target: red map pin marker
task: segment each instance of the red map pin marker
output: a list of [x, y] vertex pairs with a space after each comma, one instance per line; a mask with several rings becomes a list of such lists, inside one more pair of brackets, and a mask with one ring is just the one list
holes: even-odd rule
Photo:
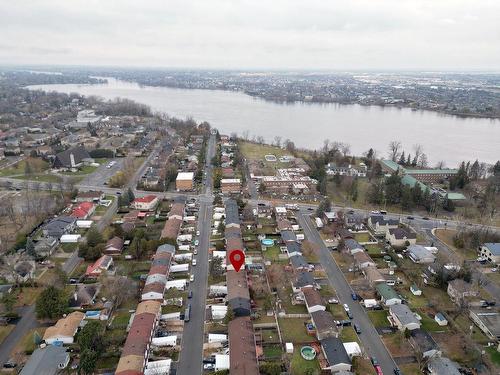
[[245, 262], [245, 255], [243, 251], [241, 250], [232, 250], [230, 253], [229, 257], [230, 261], [236, 272], [240, 272], [239, 271], [241, 267]]

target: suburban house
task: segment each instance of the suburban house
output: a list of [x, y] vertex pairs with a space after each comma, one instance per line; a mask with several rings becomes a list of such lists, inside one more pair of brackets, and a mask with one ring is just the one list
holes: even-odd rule
[[104, 192], [100, 191], [87, 191], [83, 192], [79, 192], [75, 199], [78, 202], [97, 202], [105, 198]]
[[412, 346], [417, 352], [422, 353], [423, 357], [426, 358], [438, 356], [441, 354], [439, 347], [435, 341], [429, 333], [420, 328], [410, 331], [410, 336], [409, 341]]
[[158, 205], [159, 201], [158, 197], [154, 195], [146, 195], [146, 196], [134, 199], [135, 200], [131, 203], [131, 207], [134, 209], [142, 211], [153, 211], [156, 207]]
[[392, 287], [384, 283], [381, 283], [376, 286], [376, 289], [381, 298], [382, 302], [387, 306], [391, 306], [397, 304], [401, 304], [402, 300], [401, 298]]
[[179, 172], [176, 178], [176, 190], [179, 191], [189, 191], [193, 190], [194, 173], [192, 172]]
[[393, 247], [397, 247], [401, 248], [409, 245], [416, 244], [416, 240], [417, 236], [415, 232], [410, 231], [403, 228], [390, 228], [386, 233], [386, 239]]
[[87, 219], [93, 214], [95, 210], [95, 206], [93, 203], [84, 201], [75, 206], [72, 211], [71, 216], [76, 218], [80, 220], [85, 220]]
[[390, 318], [391, 322], [401, 331], [417, 329], [421, 327], [420, 321], [416, 318], [415, 314], [411, 311], [407, 305], [403, 304], [397, 304], [390, 306], [389, 310]]
[[302, 271], [301, 272], [297, 272], [296, 275], [295, 281], [293, 284], [293, 291], [294, 293], [298, 293], [302, 288], [314, 287], [314, 289], [317, 285], [317, 284], [314, 279], [312, 272]]
[[103, 271], [107, 271], [111, 268], [113, 267], [113, 259], [111, 256], [107, 255], [102, 255], [93, 265], [89, 265], [86, 270], [85, 275], [86, 277], [95, 278], [99, 277], [103, 272]]
[[307, 309], [310, 314], [317, 311], [325, 311], [326, 307], [320, 294], [317, 290], [311, 287], [303, 287], [302, 290]]
[[98, 283], [93, 283], [91, 284], [76, 284], [75, 289], [69, 300], [69, 307], [73, 309], [78, 309], [85, 308], [91, 306], [95, 303], [95, 299], [98, 292], [99, 292], [100, 286]]
[[485, 258], [490, 262], [497, 264], [500, 264], [500, 243], [485, 243], [480, 247], [479, 254], [480, 256]]
[[49, 345], [43, 348], [37, 348], [29, 358], [19, 374], [22, 375], [37, 375], [41, 374], [46, 375], [53, 375], [60, 374], [62, 370], [68, 366], [70, 359], [70, 354], [64, 347], [52, 345]]
[[459, 304], [463, 302], [464, 298], [469, 297], [473, 297], [479, 295], [479, 292], [476, 287], [475, 289], [472, 284], [465, 281], [461, 279], [456, 279], [448, 282], [447, 292], [453, 302]]
[[434, 262], [436, 258], [434, 254], [424, 246], [413, 244], [415, 245], [410, 245], [407, 249], [408, 255], [411, 260], [415, 263], [420, 263], [418, 264], [427, 263], [432, 263]]
[[358, 252], [364, 252], [364, 248], [355, 240], [350, 238], [346, 238], [344, 242], [346, 250], [347, 249], [351, 255], [353, 255]]
[[331, 337], [338, 337], [339, 333], [332, 314], [329, 311], [319, 310], [314, 312], [310, 313], [312, 322], [315, 328], [316, 332], [316, 336], [318, 340], [322, 340]]
[[371, 266], [375, 268], [376, 264], [373, 260], [368, 254], [368, 253], [364, 251], [354, 252], [353, 256], [356, 266], [360, 269], [362, 269]]
[[327, 362], [327, 367], [322, 367], [322, 371], [329, 371], [335, 373], [342, 371], [351, 371], [352, 365], [350, 358], [346, 351], [342, 341], [335, 337], [331, 337], [320, 340], [321, 348], [322, 352]]
[[386, 233], [389, 229], [393, 229], [398, 228], [400, 222], [399, 219], [386, 218], [384, 215], [376, 214], [378, 215], [370, 215], [368, 219], [368, 225], [374, 233], [378, 236], [386, 235]]
[[374, 266], [370, 266], [363, 268], [362, 271], [369, 283], [372, 287], [380, 283], [384, 283], [387, 281], [384, 275]]
[[64, 344], [72, 344], [74, 341], [74, 337], [79, 327], [85, 316], [85, 314], [78, 311], [76, 311], [69, 314], [64, 318], [59, 319], [54, 326], [48, 327], [44, 334], [43, 339], [47, 344], [53, 344], [58, 342], [62, 342]]
[[105, 254], [110, 255], [119, 255], [122, 253], [124, 244], [124, 240], [122, 238], [115, 236], [107, 241], [104, 251]]
[[337, 218], [337, 213], [333, 211], [325, 211], [323, 214], [323, 221], [326, 223], [332, 223], [336, 221], [338, 217]]
[[53, 168], [58, 169], [66, 169], [77, 168], [83, 165], [85, 160], [91, 161], [92, 160], [88, 152], [82, 147], [75, 147], [56, 154], [55, 158], [53, 162]]
[[454, 362], [449, 359], [450, 358], [439, 356], [431, 358], [427, 365], [429, 375], [460, 375], [463, 373], [459, 370], [459, 366]]
[[418, 296], [422, 295], [422, 291], [417, 285], [413, 284], [410, 287], [410, 291], [411, 291], [413, 295]]
[[469, 315], [472, 321], [491, 339], [496, 341], [500, 341], [500, 314], [498, 311], [484, 310], [470, 310]]
[[42, 257], [47, 257], [51, 255], [57, 244], [58, 243], [56, 238], [52, 237], [48, 236], [50, 237], [42, 237], [38, 240], [34, 242], [34, 246], [37, 256]]
[[60, 216], [51, 220], [43, 226], [42, 231], [45, 237], [53, 237], [59, 239], [63, 235], [71, 232], [75, 229], [76, 225], [76, 218], [68, 216]]

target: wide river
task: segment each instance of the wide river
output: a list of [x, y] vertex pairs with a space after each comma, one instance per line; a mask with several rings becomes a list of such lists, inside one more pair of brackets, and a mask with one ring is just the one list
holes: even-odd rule
[[322, 146], [325, 139], [344, 142], [350, 144], [352, 153], [360, 155], [372, 146], [380, 156], [387, 156], [389, 142], [393, 140], [401, 141], [407, 153], [413, 153], [412, 145], [421, 144], [431, 164], [443, 160], [448, 167], [454, 167], [463, 160], [478, 160], [489, 163], [493, 163], [500, 159], [500, 120], [472, 118], [460, 118], [428, 111], [415, 111], [390, 107], [305, 103], [281, 104], [266, 101], [238, 92], [231, 92], [215, 90], [197, 90], [142, 86], [137, 84], [109, 78], [109, 84], [89, 85], [67, 84], [30, 86], [29, 88], [68, 93], [75, 92], [84, 95], [94, 95], [109, 99], [119, 97], [131, 99], [148, 105], [155, 111], [161, 111], [180, 118], [192, 117], [198, 121], [207, 121], [223, 133], [237, 132], [240, 136], [246, 131], [251, 136], [262, 136], [268, 141], [272, 141], [275, 136], [292, 140], [298, 147], [317, 148]]

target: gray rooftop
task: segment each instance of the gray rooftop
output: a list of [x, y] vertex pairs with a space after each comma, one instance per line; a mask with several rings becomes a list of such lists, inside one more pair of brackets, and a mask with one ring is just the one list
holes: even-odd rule
[[342, 341], [340, 339], [333, 337], [329, 337], [329, 338], [321, 340], [320, 341], [322, 347], [327, 360], [330, 366], [334, 366], [335, 365], [344, 363], [351, 364], [351, 361], [346, 351]]
[[416, 318], [415, 314], [411, 311], [407, 305], [401, 304], [395, 304], [390, 307], [390, 309], [391, 313], [395, 315], [401, 323], [402, 325], [406, 326], [406, 325], [415, 323], [420, 324], [419, 320]]
[[500, 243], [486, 243], [482, 246], [485, 246], [492, 254], [496, 256], [500, 256]]
[[226, 225], [231, 224], [238, 224], [240, 223], [237, 202], [233, 199], [228, 199], [225, 203], [225, 219]]
[[19, 375], [54, 375], [58, 373], [67, 366], [69, 359], [69, 355], [66, 351], [66, 348], [50, 345], [42, 349], [36, 349], [33, 353]]

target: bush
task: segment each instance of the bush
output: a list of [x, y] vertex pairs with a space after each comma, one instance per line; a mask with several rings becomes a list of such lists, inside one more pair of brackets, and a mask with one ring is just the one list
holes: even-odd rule
[[97, 149], [90, 151], [89, 154], [92, 158], [114, 158], [114, 154], [113, 150], [105, 149]]

